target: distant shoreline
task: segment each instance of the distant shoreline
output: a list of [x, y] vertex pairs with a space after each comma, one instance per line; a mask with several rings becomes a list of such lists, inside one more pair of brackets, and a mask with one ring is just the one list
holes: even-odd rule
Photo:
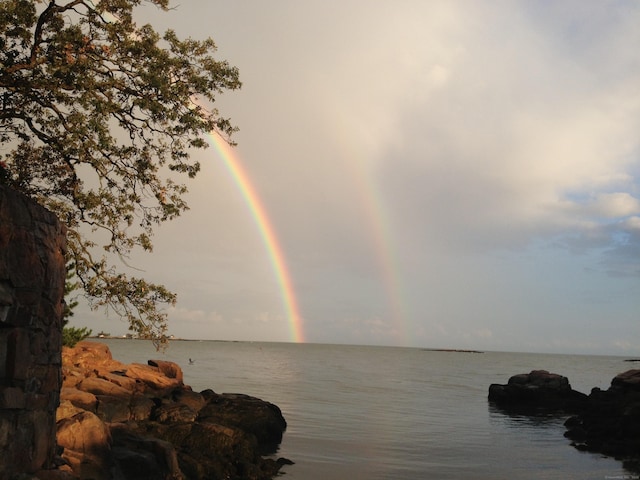
[[[418, 348], [423, 351], [443, 352], [454, 353], [468, 353], [483, 354], [487, 352], [483, 351], [468, 349], [438, 348], [425, 348], [413, 347]], [[193, 339], [176, 337], [168, 338], [169, 341], [201, 342], [202, 341], [228, 343], [256, 343], [253, 341], [231, 340], [223, 340], [209, 339], [205, 340], [201, 339]], [[130, 336], [107, 336], [103, 335], [99, 336], [93, 335], [86, 338], [91, 339], [95, 339], [99, 340], [103, 339], [112, 340], [132, 340], [151, 341], [147, 339]], [[637, 361], [635, 360], [627, 360], [630, 361]]]
[[442, 352], [463, 353], [486, 353], [483, 351], [474, 350], [462, 349], [453, 349], [433, 348], [424, 348], [421, 350], [425, 351]]
[[[92, 335], [86, 338], [92, 340], [123, 340], [146, 341], [151, 341], [151, 339], [135, 337], [131, 336], [107, 336], [103, 335], [99, 336]], [[206, 339], [207, 340], [199, 339], [195, 339], [176, 337], [172, 337], [167, 339], [169, 342], [174, 341], [199, 342], [205, 341], [210, 342], [216, 342], [239, 343], [243, 343], [243, 341], [237, 340], [228, 340]]]

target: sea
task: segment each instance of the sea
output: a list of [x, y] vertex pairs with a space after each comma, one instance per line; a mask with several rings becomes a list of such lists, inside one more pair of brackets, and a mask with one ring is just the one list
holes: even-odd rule
[[145, 363], [150, 359], [172, 360], [182, 367], [186, 383], [196, 391], [211, 389], [218, 393], [244, 393], [279, 405], [288, 424], [283, 441], [273, 458], [284, 457], [296, 463], [283, 467], [283, 480], [366, 480], [471, 479], [475, 480], [558, 479], [640, 479], [639, 473], [626, 470], [620, 461], [597, 454], [577, 451], [563, 435], [565, 416], [532, 417], [506, 414], [493, 408], [487, 401], [489, 384], [506, 383], [511, 375], [542, 369], [568, 377], [573, 389], [587, 393], [594, 387], [607, 388], [615, 375], [635, 367], [622, 357], [523, 353], [438, 351], [416, 348], [311, 344], [174, 340], [164, 353], [157, 352], [149, 342], [139, 340], [99, 339], [109, 346], [114, 358], [125, 363]]

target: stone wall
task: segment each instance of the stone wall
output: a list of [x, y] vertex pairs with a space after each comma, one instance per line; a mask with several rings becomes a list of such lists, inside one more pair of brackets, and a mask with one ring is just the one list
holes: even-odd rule
[[64, 285], [65, 279], [65, 229], [53, 214], [21, 194], [0, 184], [0, 479], [10, 478], [18, 473], [31, 473], [51, 466], [54, 458], [56, 429], [55, 418], [61, 383], [61, 339]]

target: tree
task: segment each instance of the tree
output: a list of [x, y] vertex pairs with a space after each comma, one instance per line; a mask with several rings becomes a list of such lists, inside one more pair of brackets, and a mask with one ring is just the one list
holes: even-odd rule
[[64, 326], [62, 334], [62, 346], [73, 347], [79, 342], [90, 336], [92, 334], [92, 330], [85, 327], [70, 327]]
[[216, 48], [213, 40], [179, 39], [171, 29], [160, 35], [151, 25], [137, 25], [133, 11], [144, 2], [166, 11], [169, 7], [167, 0], [1, 0], [0, 5], [0, 157], [6, 182], [55, 212], [67, 226], [69, 258], [77, 278], [93, 308], [108, 307], [129, 321], [130, 330], [157, 343], [166, 340], [166, 314], [162, 306], [175, 304], [176, 296], [163, 286], [124, 273], [115, 267], [123, 265], [135, 247], [151, 252], [153, 228], [160, 223], [175, 218], [188, 208], [183, 198], [187, 187], [175, 177], [194, 177], [201, 166], [190, 158], [193, 149], [207, 148], [204, 134], [214, 131], [229, 139], [235, 128], [213, 106], [218, 94], [240, 88], [237, 69], [213, 57]]

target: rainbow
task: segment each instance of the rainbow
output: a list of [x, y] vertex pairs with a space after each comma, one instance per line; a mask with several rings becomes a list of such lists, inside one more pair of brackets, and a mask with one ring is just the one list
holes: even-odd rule
[[303, 322], [299, 310], [293, 287], [291, 276], [287, 267], [284, 255], [272, 224], [262, 203], [238, 155], [222, 137], [216, 133], [209, 133], [210, 143], [215, 149], [234, 181], [249, 209], [261, 236], [268, 254], [273, 269], [282, 293], [282, 298], [290, 328], [292, 342], [304, 343]]
[[409, 307], [404, 297], [404, 287], [400, 272], [400, 264], [393, 244], [390, 215], [380, 192], [377, 187], [377, 182], [374, 177], [372, 167], [367, 164], [367, 156], [364, 152], [362, 147], [357, 148], [353, 141], [346, 132], [352, 132], [357, 131], [357, 124], [348, 123], [348, 116], [339, 110], [332, 115], [333, 123], [336, 127], [333, 132], [333, 136], [338, 144], [345, 159], [345, 165], [349, 169], [354, 180], [354, 187], [359, 196], [364, 217], [369, 225], [381, 282], [386, 294], [389, 319], [393, 328], [389, 333], [399, 344], [411, 345], [412, 341], [409, 331], [409, 321], [411, 314]]
[[[303, 343], [304, 339], [301, 316], [298, 307], [292, 284], [291, 276], [287, 268], [283, 252], [265, 209], [258, 196], [254, 187], [239, 158], [227, 142], [218, 133], [211, 132], [207, 135], [211, 145], [215, 148], [245, 200], [257, 226], [264, 243], [282, 293], [283, 302], [290, 326], [292, 342]], [[109, 12], [102, 13], [109, 22], [118, 22], [118, 18]], [[196, 100], [192, 99], [193, 104], [197, 105]]]

